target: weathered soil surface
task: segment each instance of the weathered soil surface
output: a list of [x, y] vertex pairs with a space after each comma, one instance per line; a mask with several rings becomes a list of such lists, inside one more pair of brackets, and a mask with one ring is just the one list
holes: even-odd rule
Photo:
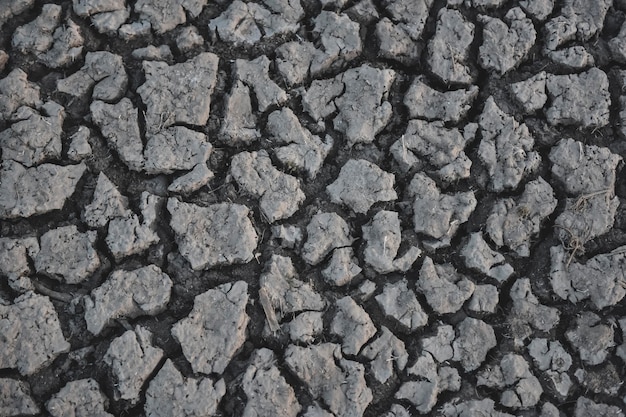
[[0, 0], [0, 416], [282, 416], [286, 417], [525, 416], [624, 416], [626, 393], [626, 169], [626, 1], [611, 0]]

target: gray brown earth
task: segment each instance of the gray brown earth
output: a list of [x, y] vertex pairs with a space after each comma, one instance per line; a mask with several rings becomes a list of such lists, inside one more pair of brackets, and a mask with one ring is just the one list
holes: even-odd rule
[[622, 0], [44, 0], [1, 0], [0, 5], [0, 416], [265, 416], [314, 417], [625, 416], [626, 403], [626, 170], [626, 2]]

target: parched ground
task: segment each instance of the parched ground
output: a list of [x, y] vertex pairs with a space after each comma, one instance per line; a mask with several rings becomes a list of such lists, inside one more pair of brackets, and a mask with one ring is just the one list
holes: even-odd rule
[[620, 0], [259, 0], [0, 0], [0, 416], [264, 416], [309, 417], [623, 416], [626, 405], [626, 211], [626, 1]]

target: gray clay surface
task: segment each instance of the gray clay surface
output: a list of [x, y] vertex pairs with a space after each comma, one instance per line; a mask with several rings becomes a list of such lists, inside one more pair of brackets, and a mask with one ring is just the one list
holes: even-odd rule
[[139, 326], [133, 330], [127, 331], [112, 341], [103, 358], [105, 364], [109, 366], [112, 377], [116, 382], [113, 398], [120, 399], [135, 403], [139, 401], [142, 388], [145, 382], [153, 372], [163, 355], [163, 350], [152, 345], [152, 335], [150, 331]]
[[32, 374], [51, 362], [60, 354], [69, 351], [70, 345], [65, 338], [54, 306], [48, 297], [36, 294], [31, 291], [16, 298], [13, 304], [0, 306], [2, 320], [0, 323], [5, 347], [0, 354], [0, 366], [4, 369], [17, 369], [23, 376]]
[[46, 408], [53, 417], [59, 417], [69, 415], [80, 416], [109, 417], [113, 415], [106, 411], [108, 404], [108, 400], [104, 395], [97, 381], [92, 378], [70, 381], [46, 403]]
[[0, 0], [0, 416], [253, 417], [566, 417], [625, 416], [626, 407], [626, 194], [624, 164], [626, 151], [626, 0]]
[[113, 320], [120, 318], [134, 318], [141, 315], [154, 315], [164, 310], [170, 297], [172, 282], [168, 275], [164, 273], [155, 264], [138, 269], [129, 271], [120, 270], [114, 271], [103, 285], [93, 290], [91, 296], [85, 299], [85, 320], [89, 331], [95, 334], [100, 333], [104, 327], [111, 324]]
[[182, 202], [176, 199], [170, 199], [167, 204], [167, 208], [171, 215], [171, 224], [176, 234], [181, 254], [187, 259], [193, 269], [198, 270], [217, 265], [247, 262], [253, 258], [253, 251], [257, 243], [257, 235], [247, 216], [249, 209], [244, 205], [221, 203], [204, 207]]
[[179, 415], [194, 416], [213, 415], [219, 402], [225, 393], [225, 384], [223, 380], [214, 381], [206, 377], [198, 378], [184, 377], [169, 358], [151, 381], [146, 393], [146, 402], [144, 408], [147, 415], [157, 415], [170, 416]]
[[246, 328], [249, 318], [245, 311], [248, 299], [247, 286], [245, 282], [240, 281], [233, 284], [225, 284], [213, 290], [208, 291], [196, 297], [194, 303], [194, 308], [189, 316], [175, 324], [172, 329], [172, 336], [183, 346], [183, 353], [195, 371], [207, 374], [214, 372], [222, 372], [227, 366], [230, 359], [240, 347], [244, 340]]

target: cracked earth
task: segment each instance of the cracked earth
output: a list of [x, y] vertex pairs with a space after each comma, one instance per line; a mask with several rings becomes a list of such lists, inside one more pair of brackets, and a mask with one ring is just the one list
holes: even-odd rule
[[626, 170], [626, 0], [0, 0], [0, 416], [259, 416], [316, 417], [623, 416], [626, 408]]

